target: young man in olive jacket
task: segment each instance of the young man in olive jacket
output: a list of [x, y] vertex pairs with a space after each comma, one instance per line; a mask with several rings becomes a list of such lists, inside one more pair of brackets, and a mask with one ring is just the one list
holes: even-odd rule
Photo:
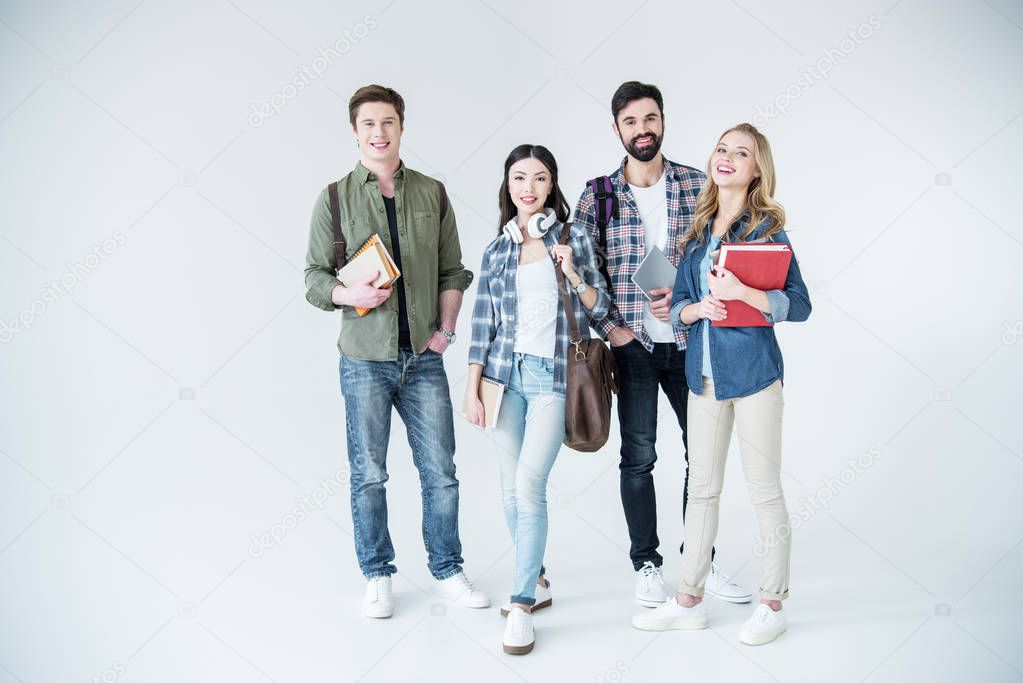
[[[455, 448], [451, 400], [442, 355], [455, 338], [454, 331], [465, 288], [472, 282], [472, 273], [463, 267], [455, 218], [441, 183], [406, 167], [398, 156], [404, 121], [404, 101], [396, 91], [376, 84], [358, 89], [349, 102], [349, 119], [362, 157], [354, 170], [337, 183], [336, 207], [349, 260], [370, 235], [377, 234], [398, 267], [401, 277], [387, 290], [372, 287], [375, 277], [345, 288], [337, 279], [330, 187], [321, 192], [313, 209], [305, 273], [306, 297], [311, 304], [326, 311], [341, 310], [339, 375], [345, 403], [353, 527], [358, 562], [368, 582], [362, 614], [376, 619], [393, 615], [391, 576], [395, 571], [393, 548], [387, 527], [386, 456], [393, 405], [404, 423], [421, 483], [423, 512], [422, 531], [436, 593], [466, 607], [488, 607], [491, 601], [464, 576], [458, 528], [458, 487], [453, 460]], [[371, 309], [362, 317], [356, 307]]]

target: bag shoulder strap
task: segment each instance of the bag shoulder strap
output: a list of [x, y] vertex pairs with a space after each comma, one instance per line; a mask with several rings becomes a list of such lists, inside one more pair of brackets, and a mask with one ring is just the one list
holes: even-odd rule
[[333, 241], [336, 269], [338, 272], [346, 263], [346, 258], [347, 244], [342, 229], [342, 223], [337, 181], [328, 185], [328, 190], [333, 236]]
[[448, 196], [444, 185], [440, 180], [436, 180], [438, 187], [439, 196], [440, 216], [441, 221], [446, 217], [448, 210]]
[[608, 290], [611, 293], [612, 286], [611, 279], [607, 267], [607, 228], [611, 221], [617, 217], [618, 202], [609, 176], [605, 175], [586, 181], [594, 196], [595, 218], [598, 229], [598, 246], [600, 253], [600, 270], [606, 282]]
[[[580, 348], [581, 337], [570, 294], [569, 294], [565, 277], [559, 265], [555, 264], [555, 269], [556, 277], [570, 331], [572, 343], [576, 348], [577, 358], [582, 352]], [[558, 241], [562, 246], [569, 242], [571, 222], [566, 222], [563, 227], [561, 234]]]

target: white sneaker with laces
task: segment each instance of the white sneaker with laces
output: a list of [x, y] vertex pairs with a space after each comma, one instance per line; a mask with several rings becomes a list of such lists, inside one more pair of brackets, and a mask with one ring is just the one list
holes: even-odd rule
[[754, 646], [770, 643], [787, 630], [787, 619], [782, 609], [776, 612], [766, 604], [761, 603], [750, 618], [744, 623], [739, 633], [739, 639], [744, 644]]
[[[548, 607], [552, 606], [552, 595], [549, 581], [545, 579], [545, 585], [537, 584], [535, 592], [535, 603], [532, 607], [532, 612]], [[511, 602], [503, 604], [500, 611], [502, 617], [507, 617], [511, 609]]]
[[519, 655], [530, 653], [534, 646], [534, 632], [531, 614], [519, 607], [514, 607], [508, 615], [503, 641], [503, 649], [505, 653]]
[[632, 619], [632, 625], [637, 629], [649, 631], [704, 629], [708, 627], [709, 622], [704, 605], [702, 601], [693, 607], [682, 607], [673, 595], [655, 609], [635, 615]]
[[452, 601], [459, 606], [476, 609], [489, 607], [491, 603], [489, 599], [482, 591], [475, 587], [464, 573], [460, 572], [446, 579], [435, 581], [434, 594]]
[[705, 587], [705, 594], [727, 602], [741, 604], [749, 603], [752, 599], [752, 593], [732, 582], [729, 576], [718, 569], [716, 563], [712, 562], [710, 572]]
[[363, 616], [371, 618], [388, 618], [392, 616], [394, 605], [393, 601], [391, 577], [386, 575], [374, 577], [368, 580], [365, 594], [362, 605]]
[[663, 577], [660, 567], [655, 566], [652, 561], [646, 561], [636, 573], [635, 599], [639, 605], [646, 607], [658, 607], [667, 599], [674, 596], [674, 592], [669, 590], [664, 583]]

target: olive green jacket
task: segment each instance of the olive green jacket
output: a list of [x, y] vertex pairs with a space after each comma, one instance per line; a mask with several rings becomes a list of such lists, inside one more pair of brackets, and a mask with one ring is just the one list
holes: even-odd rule
[[[440, 216], [440, 186], [437, 180], [405, 167], [402, 162], [394, 176], [396, 212], [403, 273], [394, 286], [404, 286], [411, 341], [416, 351], [426, 345], [439, 323], [438, 296], [443, 290], [455, 289], [463, 291], [472, 283], [473, 273], [463, 267], [455, 217], [449, 202], [444, 217]], [[398, 355], [398, 296], [393, 296], [361, 318], [351, 306], [335, 306], [330, 298], [334, 287], [338, 285], [328, 191], [323, 189], [316, 201], [312, 215], [305, 272], [306, 298], [313, 306], [328, 311], [341, 310], [341, 327], [337, 345], [341, 355], [364, 360], [396, 360]], [[389, 252], [393, 254], [386, 212], [377, 177], [359, 162], [353, 171], [339, 181], [338, 194], [348, 258], [375, 232]]]

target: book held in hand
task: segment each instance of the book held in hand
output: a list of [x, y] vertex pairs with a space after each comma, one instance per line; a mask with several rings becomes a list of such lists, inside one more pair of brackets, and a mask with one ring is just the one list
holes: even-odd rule
[[[338, 273], [337, 278], [344, 286], [349, 287], [365, 281], [374, 273], [379, 273], [379, 277], [372, 283], [375, 288], [382, 289], [390, 288], [400, 275], [396, 265], [380, 239], [378, 234], [374, 232], [359, 248]], [[359, 316], [364, 316], [372, 309], [356, 307], [356, 311]]]
[[[489, 429], [496, 426], [497, 420], [505, 389], [505, 385], [499, 381], [489, 377], [483, 376], [480, 381], [478, 393], [479, 399], [483, 405], [485, 418], [485, 427]], [[468, 419], [470, 408], [468, 396], [462, 406], [461, 414]]]
[[[759, 242], [755, 243], [726, 243], [721, 246], [717, 266], [732, 272], [743, 284], [763, 291], [784, 289], [789, 266], [792, 256], [791, 249], [784, 243]], [[724, 300], [727, 316], [723, 321], [712, 321], [712, 325], [718, 327], [736, 327], [773, 326], [766, 319], [762, 312], [740, 300]], [[712, 271], [707, 277], [715, 277]]]

